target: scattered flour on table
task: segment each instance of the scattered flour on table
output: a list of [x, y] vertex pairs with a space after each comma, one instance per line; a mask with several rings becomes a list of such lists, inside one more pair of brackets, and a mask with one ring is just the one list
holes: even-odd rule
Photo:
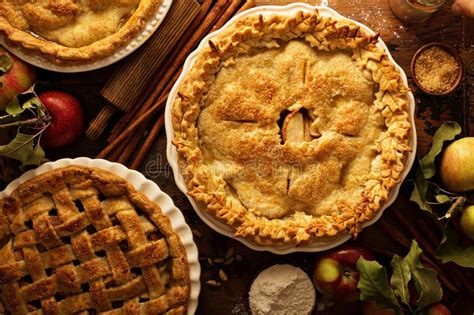
[[310, 314], [315, 305], [316, 297], [315, 289], [307, 274], [302, 269], [287, 264], [282, 265], [275, 265], [266, 269], [259, 274], [252, 284], [249, 295], [251, 309], [253, 315], [265, 315], [269, 314], [276, 315], [305, 315]]

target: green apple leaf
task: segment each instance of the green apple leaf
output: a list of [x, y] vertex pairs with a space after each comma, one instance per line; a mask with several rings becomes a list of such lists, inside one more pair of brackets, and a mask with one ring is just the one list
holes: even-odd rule
[[17, 97], [14, 97], [12, 101], [6, 106], [6, 112], [11, 115], [18, 115], [24, 112], [24, 108], [21, 106], [19, 101]]
[[11, 58], [8, 54], [4, 53], [6, 54], [0, 55], [0, 72], [6, 73], [7, 72], [8, 72], [13, 65], [13, 62]]
[[449, 262], [453, 262], [460, 266], [468, 268], [474, 268], [474, 245], [463, 247], [458, 244], [459, 238], [455, 230], [445, 230], [446, 237], [446, 241], [441, 244], [436, 253], [438, 258], [444, 263]]
[[399, 297], [402, 303], [409, 305], [410, 297], [409, 288], [408, 290], [408, 285], [411, 279], [410, 265], [398, 255], [394, 255], [391, 262], [391, 266], [393, 271], [392, 276], [390, 280], [390, 283], [394, 291], [395, 295]]
[[433, 137], [432, 146], [429, 152], [421, 159], [420, 164], [425, 178], [428, 179], [433, 177], [436, 173], [435, 159], [442, 150], [444, 142], [452, 140], [461, 133], [461, 126], [457, 122], [451, 121], [447, 121], [442, 124], [438, 129]]
[[357, 262], [357, 268], [360, 273], [360, 278], [358, 283], [358, 287], [360, 291], [360, 297], [362, 301], [374, 300], [380, 308], [391, 308], [397, 310], [398, 314], [400, 311], [400, 306], [394, 292], [389, 283], [386, 269], [376, 261], [370, 261], [366, 260], [361, 256]]
[[38, 142], [34, 147], [32, 151], [30, 156], [28, 157], [26, 161], [23, 162], [23, 165], [39, 165], [45, 161], [45, 153], [43, 149], [40, 144], [40, 143], [39, 139]]
[[15, 138], [11, 140], [11, 142], [7, 144], [0, 147], [0, 156], [3, 156], [18, 160], [23, 163], [28, 160], [33, 151], [33, 145], [34, 135], [25, 134], [20, 132], [18, 132]]
[[438, 202], [442, 204], [443, 203], [445, 203], [452, 202], [451, 198], [448, 196], [443, 194], [439, 194], [435, 196], [435, 197], [437, 201]]
[[431, 269], [426, 268], [420, 261], [420, 257], [423, 252], [416, 241], [413, 239], [410, 250], [403, 260], [408, 264], [412, 277], [414, 280], [415, 287], [419, 295], [417, 303], [418, 308], [422, 309], [431, 304], [438, 302], [442, 299], [443, 293], [441, 285], [437, 278], [437, 272]]
[[416, 171], [415, 176], [415, 180], [413, 181], [414, 187], [410, 197], [410, 200], [414, 202], [423, 210], [433, 214], [432, 208], [426, 201], [426, 195], [428, 191], [428, 183], [424, 177], [422, 170], [419, 162]]
[[426, 268], [420, 268], [415, 271], [414, 276], [415, 282], [415, 286], [420, 295], [420, 297], [417, 302], [418, 308], [423, 309], [428, 306], [434, 303], [440, 302], [443, 296], [443, 291], [440, 283], [437, 277], [437, 272], [433, 270]]
[[38, 97], [35, 96], [35, 97], [30, 98], [29, 100], [23, 103], [22, 107], [23, 109], [32, 108], [44, 109], [44, 107]]

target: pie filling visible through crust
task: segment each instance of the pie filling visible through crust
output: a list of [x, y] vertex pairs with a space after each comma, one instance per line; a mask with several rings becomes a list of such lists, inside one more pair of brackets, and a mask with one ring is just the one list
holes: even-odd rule
[[117, 48], [126, 44], [143, 28], [145, 24], [156, 11], [162, 0], [120, 0], [116, 1], [108, 0], [3, 0], [0, 4], [0, 32], [4, 33], [8, 41], [21, 46], [32, 51], [40, 52], [46, 56], [55, 58], [59, 61], [91, 61], [111, 55]]
[[174, 142], [179, 154], [179, 161], [190, 195], [211, 214], [234, 228], [236, 236], [251, 238], [261, 244], [307, 243], [328, 239], [346, 232], [357, 235], [362, 223], [372, 219], [387, 200], [392, 189], [400, 180], [409, 147], [410, 127], [407, 88], [383, 49], [376, 47], [377, 38], [365, 33], [349, 21], [324, 18], [316, 11], [294, 15], [250, 16], [242, 19], [213, 39], [201, 51], [180, 87], [172, 109]]
[[77, 166], [71, 166], [44, 173], [21, 185], [7, 198], [0, 200], [0, 239], [4, 244], [0, 251], [0, 313], [5, 314], [151, 314], [186, 314], [190, 291], [189, 268], [185, 249], [169, 221], [158, 206], [120, 177], [100, 169]]

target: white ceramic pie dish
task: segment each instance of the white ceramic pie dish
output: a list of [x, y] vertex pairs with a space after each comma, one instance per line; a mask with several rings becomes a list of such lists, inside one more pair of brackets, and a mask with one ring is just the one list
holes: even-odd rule
[[[196, 50], [188, 56], [181, 74], [170, 93], [167, 101], [165, 113], [165, 125], [167, 137], [167, 155], [168, 161], [173, 171], [176, 184], [181, 191], [186, 194], [189, 200], [199, 217], [209, 226], [216, 231], [226, 236], [236, 239], [252, 249], [260, 251], [269, 251], [276, 254], [286, 254], [294, 252], [317, 252], [326, 250], [337, 246], [345, 242], [351, 238], [349, 234], [341, 236], [333, 240], [316, 242], [311, 244], [297, 247], [293, 245], [278, 246], [262, 246], [251, 240], [243, 238], [238, 238], [234, 236], [234, 229], [220, 221], [202, 209], [197, 204], [187, 193], [187, 188], [178, 165], [178, 154], [176, 148], [172, 143], [174, 133], [172, 125], [171, 112], [172, 105], [177, 93], [179, 86], [186, 75], [191, 68], [200, 50], [207, 44], [209, 40], [221, 33], [238, 19], [249, 15], [258, 14], [266, 15], [275, 14], [293, 14], [299, 11], [311, 11], [318, 8], [320, 14], [327, 17], [332, 17], [336, 19], [346, 19], [356, 24], [369, 34], [376, 34], [370, 28], [356, 21], [344, 17], [331, 8], [320, 6], [313, 6], [302, 3], [296, 3], [285, 6], [266, 6], [258, 7], [242, 12], [234, 17], [220, 29], [210, 34], [204, 38]], [[409, 91], [408, 95], [410, 110], [410, 121], [412, 128], [410, 144], [412, 148], [412, 152], [408, 155], [405, 168], [402, 174], [402, 180], [407, 176], [413, 164], [416, 154], [417, 141], [414, 117], [415, 105], [413, 94]], [[398, 194], [402, 181], [394, 187], [386, 204], [380, 209], [375, 218], [370, 221], [363, 224], [364, 228], [373, 224], [381, 217], [385, 209], [391, 205], [395, 200]], [[395, 62], [383, 40], [379, 39], [377, 46], [384, 48], [390, 60], [398, 69], [404, 82], [408, 87], [407, 77], [402, 68]]]
[[40, 68], [56, 72], [71, 73], [84, 72], [94, 70], [105, 67], [118, 61], [124, 58], [140, 47], [158, 28], [164, 19], [170, 8], [173, 0], [163, 0], [160, 6], [152, 19], [148, 22], [140, 33], [139, 33], [125, 46], [116, 51], [113, 55], [93, 62], [85, 63], [81, 63], [77, 65], [67, 64], [61, 65], [55, 64], [45, 57], [38, 55], [29, 54], [17, 46], [8, 44], [0, 34], [0, 44], [6, 48], [9, 51], [26, 62]]
[[134, 186], [137, 191], [145, 194], [151, 200], [159, 205], [165, 215], [169, 217], [173, 228], [178, 234], [182, 242], [185, 247], [190, 268], [190, 275], [191, 287], [190, 300], [188, 306], [188, 315], [194, 314], [197, 308], [200, 289], [200, 274], [201, 270], [198, 257], [198, 250], [196, 245], [193, 240], [193, 235], [191, 229], [186, 223], [183, 215], [179, 209], [175, 206], [171, 198], [159, 188], [157, 184], [145, 178], [145, 176], [138, 172], [127, 168], [121, 164], [115, 163], [100, 159], [78, 158], [74, 159], [63, 159], [53, 162], [49, 162], [25, 173], [17, 179], [11, 182], [0, 194], [0, 198], [4, 198], [8, 196], [21, 184], [41, 174], [55, 169], [72, 165], [100, 168], [113, 173], [125, 179]]

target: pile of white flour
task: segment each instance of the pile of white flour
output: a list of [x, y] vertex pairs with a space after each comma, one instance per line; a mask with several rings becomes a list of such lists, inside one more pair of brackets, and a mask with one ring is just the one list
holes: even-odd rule
[[277, 315], [305, 315], [310, 314], [315, 305], [316, 297], [315, 289], [307, 274], [302, 269], [286, 264], [284, 265], [275, 265], [266, 269], [259, 274], [252, 284], [249, 295], [250, 304], [253, 315], [264, 315], [268, 314]]

